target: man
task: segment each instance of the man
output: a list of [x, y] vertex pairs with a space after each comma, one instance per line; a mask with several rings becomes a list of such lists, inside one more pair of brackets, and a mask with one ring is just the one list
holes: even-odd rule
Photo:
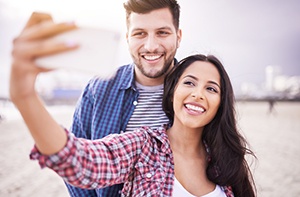
[[[99, 139], [111, 133], [119, 133], [133, 130], [143, 125], [155, 127], [168, 123], [168, 119], [163, 111], [161, 106], [163, 90], [163, 83], [165, 75], [174, 65], [175, 61], [174, 57], [181, 40], [181, 31], [179, 28], [179, 22], [180, 8], [176, 0], [129, 0], [123, 5], [126, 11], [127, 31], [126, 37], [130, 53], [134, 63], [120, 67], [113, 78], [106, 80], [96, 78], [91, 80], [86, 87], [77, 105], [74, 115], [71, 130], [76, 136], [91, 139]], [[43, 55], [76, 48], [77, 46], [71, 43], [65, 43], [65, 45], [52, 44], [44, 42], [43, 47], [38, 53], [37, 45], [41, 39], [55, 33], [65, 31], [73, 28], [73, 24], [52, 25], [54, 24], [44, 15], [40, 20], [28, 22], [27, 27], [31, 28], [26, 30], [14, 41], [14, 48], [13, 53], [14, 59], [14, 63], [33, 64], [34, 58]], [[98, 190], [85, 190], [76, 188], [70, 185], [67, 185], [70, 195], [76, 197], [109, 196], [119, 196], [123, 184]], [[32, 47], [28, 56], [28, 50], [23, 46]], [[43, 30], [37, 31], [38, 28], [43, 28]], [[55, 26], [56, 30], [50, 26]], [[45, 32], [49, 32], [47, 36]]]
[[[109, 134], [129, 131], [144, 125], [156, 127], [169, 122], [162, 110], [161, 105], [163, 89], [163, 82], [165, 75], [174, 64], [174, 57], [181, 40], [181, 31], [179, 28], [179, 6], [175, 0], [130, 0], [123, 4], [126, 10], [127, 32], [126, 36], [129, 50], [133, 60], [133, 64], [123, 66], [117, 72], [116, 76], [109, 81], [105, 81], [97, 79], [90, 81], [83, 93], [82, 97], [75, 111], [72, 132], [77, 136], [92, 139], [97, 139]], [[98, 196], [117, 196], [123, 185], [119, 185], [113, 187], [95, 191]], [[96, 196], [94, 191], [90, 191], [78, 189], [68, 186], [69, 192], [74, 196]]]

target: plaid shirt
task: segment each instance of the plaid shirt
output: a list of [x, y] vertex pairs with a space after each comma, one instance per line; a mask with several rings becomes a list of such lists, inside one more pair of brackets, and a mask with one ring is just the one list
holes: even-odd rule
[[[123, 133], [126, 129], [129, 120], [135, 108], [134, 102], [138, 100], [139, 94], [135, 87], [134, 70], [134, 64], [129, 64], [119, 68], [114, 77], [108, 80], [103, 80], [99, 78], [92, 79], [85, 88], [76, 108], [73, 119], [73, 124], [70, 130], [74, 133], [75, 136], [93, 140], [98, 139], [113, 133]], [[104, 188], [103, 189], [89, 190], [80, 189], [67, 184], [68, 191], [72, 197], [115, 197], [120, 196], [120, 191], [122, 190], [123, 184], [116, 185]], [[174, 59], [175, 64], [178, 62]]]
[[[170, 145], [165, 128], [155, 129], [153, 130], [148, 127], [144, 127], [134, 132], [127, 132], [121, 135], [113, 134], [98, 140], [91, 141], [81, 138], [77, 138], [68, 132], [68, 140], [65, 147], [56, 154], [48, 156], [40, 154], [35, 147], [30, 154], [30, 158], [38, 160], [41, 167], [49, 167], [55, 171], [67, 182], [73, 185], [87, 189], [92, 189], [109, 186], [115, 184], [124, 183], [124, 185], [121, 196], [172, 196], [172, 192], [174, 180], [174, 161]], [[228, 197], [234, 197], [230, 187], [222, 187]]]
[[[85, 88], [76, 108], [73, 119], [73, 123], [71, 130], [75, 136], [94, 140], [99, 139], [112, 133], [121, 133], [126, 130], [127, 124], [133, 112], [135, 107], [133, 103], [137, 100], [139, 95], [137, 90], [135, 89], [134, 72], [134, 64], [129, 64], [119, 68], [114, 77], [108, 80], [103, 80], [99, 78], [92, 79]], [[123, 184], [113, 186], [102, 189], [88, 190], [77, 188], [67, 184], [70, 195], [74, 197], [113, 197], [120, 196], [120, 191], [122, 190]]]

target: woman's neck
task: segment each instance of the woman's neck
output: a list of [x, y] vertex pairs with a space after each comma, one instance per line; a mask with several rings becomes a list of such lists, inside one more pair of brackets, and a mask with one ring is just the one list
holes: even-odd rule
[[177, 153], [181, 153], [187, 155], [187, 156], [191, 154], [196, 155], [202, 155], [203, 157], [203, 150], [205, 150], [203, 145], [202, 138], [202, 134], [203, 128], [196, 128], [198, 129], [184, 127], [174, 124], [167, 132], [168, 136], [171, 146], [173, 152], [176, 151]]

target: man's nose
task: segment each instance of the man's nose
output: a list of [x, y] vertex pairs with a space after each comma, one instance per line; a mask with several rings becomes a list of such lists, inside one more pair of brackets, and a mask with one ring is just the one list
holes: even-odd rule
[[159, 47], [159, 44], [157, 39], [154, 35], [150, 35], [146, 38], [145, 42], [144, 47], [147, 51], [152, 52], [156, 52]]

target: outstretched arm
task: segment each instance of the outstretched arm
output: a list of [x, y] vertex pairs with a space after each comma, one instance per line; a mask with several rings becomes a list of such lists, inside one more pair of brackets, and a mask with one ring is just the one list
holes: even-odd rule
[[67, 137], [65, 132], [51, 116], [47, 111], [34, 88], [36, 79], [39, 73], [50, 71], [46, 69], [38, 67], [34, 62], [35, 58], [42, 56], [69, 50], [77, 48], [77, 45], [73, 43], [64, 43], [52, 41], [48, 38], [59, 33], [77, 28], [73, 23], [61, 23], [57, 24], [53, 22], [50, 15], [39, 13], [33, 13], [24, 29], [18, 37], [14, 39], [12, 55], [13, 59], [12, 60], [10, 80], [10, 96], [12, 101], [20, 112], [40, 152], [47, 155], [55, 153], [62, 149], [66, 143]]

